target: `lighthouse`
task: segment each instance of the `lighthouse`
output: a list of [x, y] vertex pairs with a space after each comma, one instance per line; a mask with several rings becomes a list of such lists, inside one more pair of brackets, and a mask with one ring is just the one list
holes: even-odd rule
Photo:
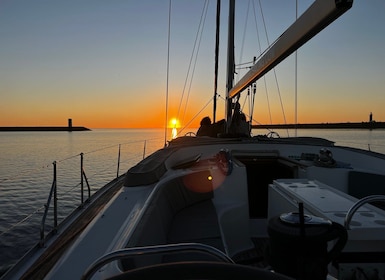
[[68, 131], [72, 131], [72, 119], [68, 119]]

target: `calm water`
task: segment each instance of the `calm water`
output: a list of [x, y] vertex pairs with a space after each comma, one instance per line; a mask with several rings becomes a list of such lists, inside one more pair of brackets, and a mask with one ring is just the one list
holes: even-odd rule
[[[27, 250], [39, 241], [41, 220], [53, 180], [53, 162], [56, 161], [57, 171], [58, 213], [59, 222], [78, 206], [81, 202], [80, 187], [81, 153], [83, 153], [84, 170], [91, 188], [91, 194], [119, 175], [124, 173], [146, 155], [164, 146], [164, 131], [159, 129], [120, 129], [106, 130], [98, 129], [93, 131], [77, 132], [0, 132], [0, 274], [27, 252]], [[47, 233], [53, 225], [52, 210], [46, 224]], [[118, 165], [119, 147], [120, 153], [119, 170]], [[83, 197], [87, 198], [86, 190]]]
[[[84, 169], [91, 188], [91, 194], [119, 175], [124, 173], [146, 155], [163, 146], [164, 142], [164, 131], [156, 129], [98, 129], [93, 131], [79, 132], [0, 132], [0, 274], [24, 254], [31, 247], [39, 241], [41, 219], [53, 179], [53, 161], [57, 166], [57, 180], [59, 216], [59, 222], [80, 204], [80, 153], [83, 153]], [[385, 153], [385, 130], [300, 130], [296, 131], [276, 130], [282, 137], [291, 136], [307, 136], [322, 137], [336, 142], [337, 145], [345, 145]], [[47, 219], [47, 232], [53, 225], [52, 219]], [[253, 131], [254, 135], [267, 133], [263, 131]], [[120, 153], [119, 170], [118, 165], [119, 147]]]

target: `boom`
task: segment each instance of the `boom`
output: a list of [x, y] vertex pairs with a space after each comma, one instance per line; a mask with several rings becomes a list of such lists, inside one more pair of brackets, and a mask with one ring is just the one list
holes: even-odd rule
[[309, 40], [327, 26], [352, 7], [353, 0], [316, 0], [267, 50], [256, 63], [235, 86], [228, 91], [228, 100], [230, 100], [236, 96], [251, 84], [256, 81]]

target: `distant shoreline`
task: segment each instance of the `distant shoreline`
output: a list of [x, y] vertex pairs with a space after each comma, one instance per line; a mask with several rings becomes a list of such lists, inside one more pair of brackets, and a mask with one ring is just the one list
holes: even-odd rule
[[385, 122], [378, 122], [372, 121], [374, 122], [359, 122], [349, 123], [351, 122], [345, 123], [323, 123], [301, 124], [268, 124], [252, 125], [252, 128], [255, 129], [285, 128], [293, 129], [297, 128], [298, 129], [385, 129]]
[[69, 132], [74, 131], [90, 131], [91, 129], [85, 127], [77, 126], [69, 127], [67, 126], [63, 127], [51, 126], [47, 127], [43, 126], [38, 126], [34, 127], [0, 127], [0, 131], [3, 132], [22, 131], [65, 131]]

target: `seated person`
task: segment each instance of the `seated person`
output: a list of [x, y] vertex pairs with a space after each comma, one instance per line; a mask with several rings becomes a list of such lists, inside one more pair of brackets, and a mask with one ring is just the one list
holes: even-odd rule
[[[213, 136], [213, 131], [211, 125], [211, 121], [210, 117], [207, 116], [203, 118], [200, 123], [200, 126], [196, 134], [198, 136]], [[214, 138], [216, 136], [215, 134]]]
[[250, 124], [246, 119], [246, 115], [243, 113], [239, 111], [235, 111], [230, 127], [229, 133], [231, 136], [238, 137], [250, 137]]

